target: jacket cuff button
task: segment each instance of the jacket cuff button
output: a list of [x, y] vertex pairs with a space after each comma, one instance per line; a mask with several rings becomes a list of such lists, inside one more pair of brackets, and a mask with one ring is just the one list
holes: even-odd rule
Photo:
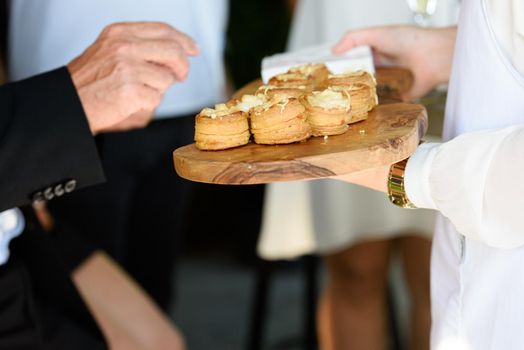
[[59, 184], [55, 186], [54, 190], [54, 194], [58, 197], [62, 196], [65, 192], [65, 190], [63, 184]]
[[77, 185], [77, 184], [76, 180], [70, 180], [66, 182], [64, 190], [65, 190], [65, 193], [69, 193], [75, 190]]
[[46, 200], [50, 200], [54, 198], [55, 196], [54, 192], [52, 187], [47, 187], [44, 192], [44, 196]]

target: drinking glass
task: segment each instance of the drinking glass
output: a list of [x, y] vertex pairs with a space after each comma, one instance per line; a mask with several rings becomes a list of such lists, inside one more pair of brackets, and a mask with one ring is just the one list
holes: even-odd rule
[[410, 8], [414, 15], [414, 20], [417, 25], [424, 27], [428, 26], [430, 17], [434, 14], [437, 6], [437, 0], [406, 0], [408, 4], [409, 8]]

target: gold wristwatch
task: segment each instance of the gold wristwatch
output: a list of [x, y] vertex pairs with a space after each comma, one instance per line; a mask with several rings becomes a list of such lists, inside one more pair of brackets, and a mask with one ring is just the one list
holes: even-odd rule
[[388, 177], [388, 197], [391, 202], [396, 205], [403, 208], [415, 209], [416, 207], [408, 198], [405, 191], [404, 180], [405, 169], [409, 158], [408, 158], [392, 165], [391, 165]]

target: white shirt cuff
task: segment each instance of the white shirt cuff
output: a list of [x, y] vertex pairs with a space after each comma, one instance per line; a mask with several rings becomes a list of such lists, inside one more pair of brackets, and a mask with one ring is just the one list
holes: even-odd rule
[[404, 185], [407, 197], [418, 208], [437, 209], [434, 201], [431, 195], [430, 182], [430, 177], [432, 164], [440, 143], [426, 143], [419, 146], [414, 154], [409, 158], [404, 175]]
[[9, 249], [9, 245], [12, 239], [16, 237], [21, 234], [25, 226], [25, 221], [22, 212], [18, 208], [14, 208], [0, 213], [0, 265], [4, 265], [8, 261], [10, 253]]

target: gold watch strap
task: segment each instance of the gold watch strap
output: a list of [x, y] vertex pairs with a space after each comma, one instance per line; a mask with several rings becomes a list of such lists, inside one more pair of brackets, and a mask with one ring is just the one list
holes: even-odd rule
[[392, 165], [389, 172], [388, 179], [388, 197], [391, 202], [396, 205], [403, 208], [415, 209], [416, 207], [408, 198], [405, 191], [404, 180], [405, 169], [409, 158]]

